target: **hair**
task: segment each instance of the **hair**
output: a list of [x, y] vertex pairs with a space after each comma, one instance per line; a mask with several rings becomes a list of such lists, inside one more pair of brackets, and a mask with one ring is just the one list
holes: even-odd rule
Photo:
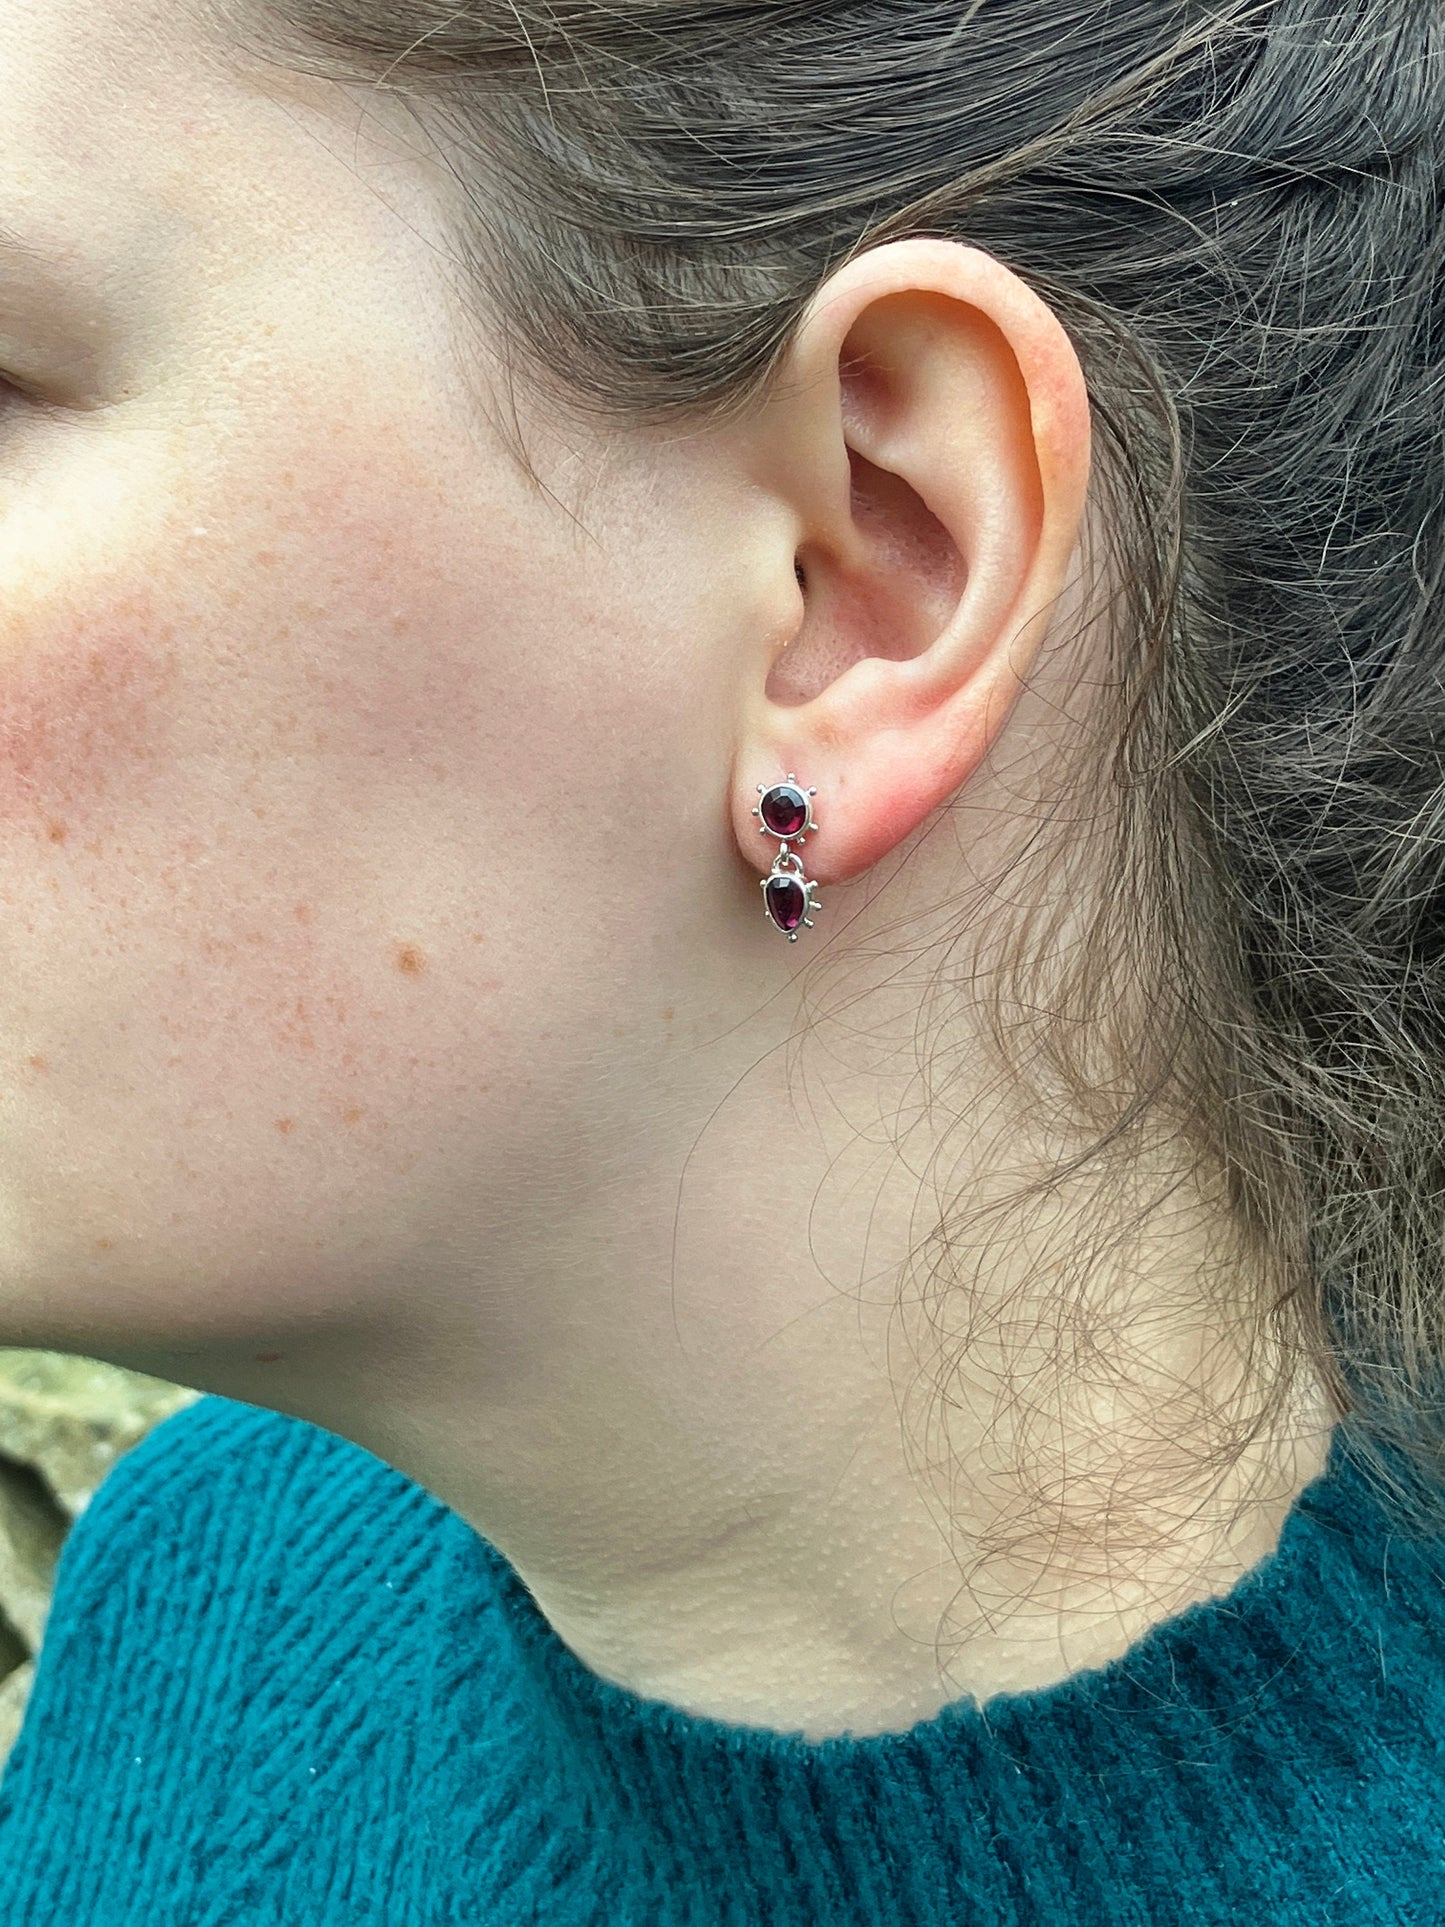
[[268, 60], [394, 95], [440, 157], [462, 283], [520, 365], [588, 409], [635, 421], [715, 417], [764, 397], [805, 306], [830, 271], [865, 248], [915, 233], [963, 239], [996, 255], [1053, 306], [1080, 356], [1094, 417], [1094, 476], [1112, 587], [1111, 704], [1094, 772], [1117, 806], [1106, 880], [1065, 966], [1059, 955], [1032, 1061], [1058, 1077], [1097, 1154], [1136, 1141], [1147, 1120], [1182, 1119], [1270, 1282], [1257, 1315], [1313, 1360], [1376, 1470], [1403, 1499], [1407, 1472], [1445, 1484], [1445, 605], [1445, 301], [1442, 297], [1445, 14], [1433, 0], [683, 0], [231, 0], [241, 41]]

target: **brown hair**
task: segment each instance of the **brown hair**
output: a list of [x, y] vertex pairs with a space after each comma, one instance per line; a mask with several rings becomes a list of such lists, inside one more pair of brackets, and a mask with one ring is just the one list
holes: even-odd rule
[[[909, 233], [955, 236], [990, 250], [1041, 293], [1071, 333], [1088, 382], [1095, 427], [1095, 491], [1109, 551], [1117, 705], [1094, 772], [1118, 802], [1109, 883], [1068, 960], [1056, 954], [1030, 1072], [1065, 1094], [1101, 1158], [1168, 1116], [1224, 1176], [1235, 1220], [1272, 1281], [1258, 1317], [1306, 1348], [1388, 1478], [1396, 1447], [1432, 1489], [1445, 1482], [1445, 833], [1441, 503], [1445, 500], [1445, 305], [1441, 293], [1445, 14], [1428, 0], [620, 0], [231, 0], [232, 26], [250, 52], [302, 71], [377, 85], [412, 115], [447, 170], [457, 248], [472, 296], [531, 371], [586, 406], [638, 419], [745, 407], [765, 389], [805, 304], [832, 268], [862, 248]], [[1021, 992], [1048, 948], [1044, 919], [1012, 977]]]

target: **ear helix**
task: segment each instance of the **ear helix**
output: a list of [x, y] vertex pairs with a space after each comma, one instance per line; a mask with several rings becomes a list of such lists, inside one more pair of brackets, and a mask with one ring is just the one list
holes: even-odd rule
[[760, 834], [773, 834], [781, 840], [770, 874], [761, 881], [766, 916], [791, 942], [797, 940], [799, 926], [814, 927], [809, 912], [819, 907], [816, 882], [804, 878], [802, 860], [790, 846], [791, 842], [804, 843], [807, 832], [819, 829], [812, 815], [810, 800], [817, 790], [802, 788], [791, 771], [784, 782], [768, 787], [756, 785], [762, 801], [750, 813], [761, 818]]

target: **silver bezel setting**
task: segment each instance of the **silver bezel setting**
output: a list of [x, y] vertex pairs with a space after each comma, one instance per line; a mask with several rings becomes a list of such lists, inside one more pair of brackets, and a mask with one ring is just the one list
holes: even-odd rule
[[806, 816], [802, 829], [785, 836], [774, 830], [761, 818], [761, 805], [753, 807], [751, 814], [760, 819], [760, 834], [777, 836], [783, 849], [794, 843], [801, 845], [809, 833], [815, 833], [819, 827], [813, 816], [811, 799], [816, 793], [816, 788], [805, 788], [791, 771], [785, 778], [768, 785], [759, 783], [756, 787], [760, 797], [764, 797], [772, 790], [786, 787], [795, 791], [803, 800]]
[[[769, 875], [759, 880], [764, 896], [763, 912], [770, 924], [791, 942], [796, 942], [801, 927], [814, 928], [809, 912], [819, 907], [816, 882], [803, 878], [801, 861], [793, 852], [780, 850]], [[768, 903], [768, 887], [771, 880], [784, 875], [792, 877], [802, 885], [804, 893], [804, 911], [798, 927], [792, 930], [784, 930], [774, 917]]]

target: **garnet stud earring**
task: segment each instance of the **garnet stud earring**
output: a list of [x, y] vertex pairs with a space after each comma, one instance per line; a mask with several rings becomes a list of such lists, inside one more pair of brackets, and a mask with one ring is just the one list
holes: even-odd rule
[[750, 813], [761, 818], [760, 834], [773, 834], [782, 839], [769, 876], [761, 880], [766, 915], [792, 942], [797, 940], [798, 926], [814, 927], [808, 912], [819, 907], [816, 882], [805, 880], [802, 860], [789, 845], [794, 841], [802, 845], [808, 832], [819, 829], [812, 816], [810, 799], [817, 791], [801, 789], [791, 771], [785, 782], [768, 787], [758, 784], [761, 801]]

